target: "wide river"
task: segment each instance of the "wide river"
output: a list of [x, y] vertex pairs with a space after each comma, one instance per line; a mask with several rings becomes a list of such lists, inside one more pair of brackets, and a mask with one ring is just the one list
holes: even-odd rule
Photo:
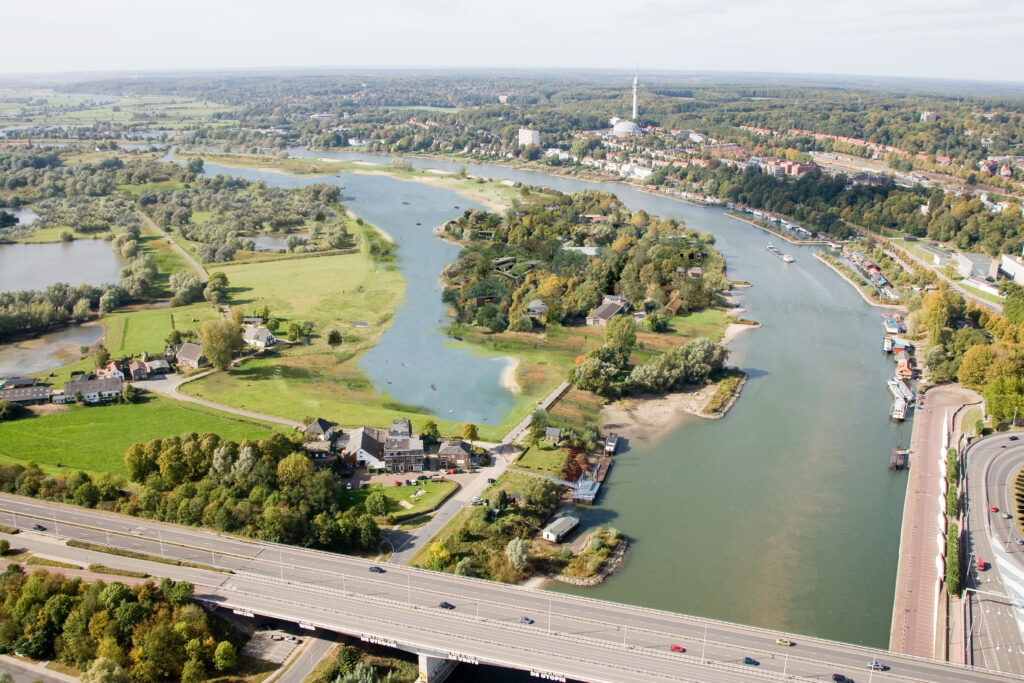
[[[469, 173], [551, 187], [564, 191], [598, 188], [616, 193], [630, 209], [683, 219], [689, 227], [714, 234], [732, 277], [754, 284], [738, 295], [749, 317], [764, 325], [738, 337], [730, 361], [751, 376], [741, 398], [724, 421], [688, 418], [656, 444], [634, 443], [617, 460], [597, 506], [580, 510], [587, 525], [614, 525], [633, 540], [631, 555], [621, 571], [597, 588], [577, 590], [591, 596], [880, 647], [888, 644], [906, 474], [887, 470], [888, 453], [897, 442], [909, 443], [910, 425], [895, 426], [887, 419], [890, 400], [885, 383], [893, 362], [881, 352], [880, 314], [812, 254], [815, 248], [774, 241], [797, 260], [788, 266], [765, 251], [769, 235], [716, 209], [697, 207], [616, 183], [595, 183], [502, 167], [466, 164]], [[396, 237], [407, 287], [406, 303], [376, 348], [362, 359], [371, 377], [399, 401], [427, 406], [443, 417], [455, 408], [458, 420], [474, 413], [499, 417], [512, 400], [497, 385], [500, 363], [434, 343], [440, 327], [437, 275], [458, 249], [428, 235], [432, 226], [474, 204], [446, 190], [377, 176], [346, 174], [318, 181], [344, 184], [351, 209]], [[429, 365], [431, 375], [460, 382], [457, 392], [424, 390], [421, 370], [410, 383], [394, 367], [395, 360]], [[227, 172], [290, 187], [312, 182], [277, 174], [207, 166], [206, 173]], [[327, 153], [295, 149], [293, 155], [388, 162], [388, 158], [349, 152]], [[416, 167], [457, 170], [464, 164], [413, 158]]]

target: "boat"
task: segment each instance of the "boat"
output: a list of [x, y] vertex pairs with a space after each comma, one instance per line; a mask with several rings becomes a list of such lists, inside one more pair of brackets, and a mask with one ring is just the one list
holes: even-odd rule
[[408, 205], [411, 203], [407, 201], [402, 201], [402, 204], [404, 205]]
[[781, 259], [785, 262], [787, 263], [791, 263], [795, 262], [795, 258], [791, 256], [786, 254], [782, 254]]
[[432, 390], [435, 391], [437, 390], [436, 384], [432, 384], [430, 385]]
[[770, 243], [766, 245], [766, 250], [782, 260], [787, 263], [791, 263], [795, 261], [794, 257], [785, 254]]
[[883, 351], [886, 353], [892, 353], [893, 349], [893, 339], [889, 337], [885, 337], [883, 341]]
[[907, 402], [902, 396], [895, 398], [891, 410], [891, 418], [896, 421], [902, 421], [906, 418]]
[[907, 467], [908, 461], [909, 451], [901, 446], [894, 447], [891, 453], [889, 463], [889, 468], [892, 469], [901, 470]]
[[605, 442], [605, 454], [613, 455], [616, 451], [618, 446], [619, 437], [616, 433], [612, 432], [607, 435]]
[[915, 398], [915, 394], [903, 380], [895, 376], [888, 380], [888, 385], [895, 398], [903, 397], [908, 403], [913, 402]]

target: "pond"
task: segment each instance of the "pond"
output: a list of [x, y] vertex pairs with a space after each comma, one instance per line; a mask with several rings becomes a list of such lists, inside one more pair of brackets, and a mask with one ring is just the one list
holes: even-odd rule
[[0, 292], [27, 290], [42, 290], [53, 283], [64, 282], [74, 285], [84, 284], [99, 285], [118, 282], [120, 271], [124, 264], [123, 258], [116, 254], [111, 244], [103, 240], [82, 240], [68, 242], [29, 244], [0, 244]]
[[98, 324], [72, 326], [28, 340], [0, 345], [0, 377], [22, 376], [51, 370], [79, 358], [79, 346], [89, 346], [102, 337], [104, 332], [103, 327]]
[[16, 217], [18, 221], [16, 225], [21, 226], [26, 226], [31, 225], [40, 217], [35, 212], [27, 208], [6, 208], [2, 211]]

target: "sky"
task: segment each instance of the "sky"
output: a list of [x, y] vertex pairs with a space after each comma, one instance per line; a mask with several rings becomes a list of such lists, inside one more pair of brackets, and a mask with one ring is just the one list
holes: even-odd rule
[[872, 75], [1024, 82], [1024, 0], [577, 0], [273, 0], [104, 0], [95, 3], [78, 0], [0, 0], [4, 29], [0, 74], [61, 72], [334, 67], [508, 68], [512, 69], [585, 68], [675, 71], [724, 71]]

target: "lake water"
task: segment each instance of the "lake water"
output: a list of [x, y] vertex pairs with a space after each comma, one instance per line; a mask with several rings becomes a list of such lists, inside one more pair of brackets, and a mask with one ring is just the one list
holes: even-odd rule
[[41, 290], [54, 283], [65, 282], [73, 285], [84, 284], [98, 285], [118, 282], [120, 270], [124, 262], [107, 241], [82, 239], [69, 242], [34, 244], [0, 244], [0, 292], [24, 290]]
[[0, 345], [0, 377], [13, 377], [48, 371], [58, 367], [77, 357], [79, 346], [92, 344], [103, 335], [103, 328], [100, 324], [68, 327], [30, 340]]
[[[580, 509], [585, 525], [614, 525], [633, 540], [632, 553], [621, 571], [599, 587], [589, 589], [555, 588], [597, 597], [881, 647], [888, 642], [906, 474], [887, 470], [888, 451], [900, 441], [909, 444], [910, 424], [894, 425], [887, 419], [890, 400], [884, 380], [892, 373], [892, 360], [881, 353], [880, 313], [812, 255], [817, 247], [784, 245], [797, 262], [787, 265], [764, 250], [770, 235], [725, 215], [721, 210], [693, 206], [616, 183], [597, 183], [508, 168], [412, 158], [413, 166], [456, 171], [465, 164], [469, 173], [552, 187], [565, 192], [596, 187], [616, 193], [630, 209], [683, 219], [689, 227], [714, 234], [732, 277], [754, 284], [736, 295], [750, 317], [764, 326], [739, 336], [730, 361], [751, 376], [741, 398], [726, 419], [714, 422], [689, 417], [657, 444], [635, 443], [617, 458], [597, 507]], [[469, 208], [474, 204], [448, 191], [377, 176], [335, 176], [356, 199], [349, 203], [353, 210], [392, 233], [401, 246], [408, 302], [378, 346], [363, 358], [373, 379], [394, 378], [388, 392], [399, 400], [428, 406], [443, 416], [451, 406], [442, 396], [422, 391], [423, 374], [414, 382], [400, 382], [407, 368], [378, 372], [382, 360], [432, 357], [431, 375], [460, 381], [460, 395], [476, 402], [493, 395], [497, 381], [496, 362], [453, 368], [438, 330], [444, 319], [436, 280], [440, 265], [453, 259], [458, 249], [428, 235], [430, 227], [458, 212], [444, 209], [448, 201]], [[296, 156], [389, 162], [390, 158], [362, 153], [290, 150]], [[219, 171], [266, 178], [267, 174], [223, 168]], [[287, 187], [324, 179], [301, 181], [283, 176]]]
[[18, 218], [17, 226], [28, 226], [35, 222], [40, 217], [35, 212], [27, 208], [5, 208], [3, 211]]
[[[451, 191], [381, 176], [348, 174], [302, 179], [284, 174], [205, 163], [204, 174], [211, 177], [221, 173], [261, 181], [276, 187], [293, 188], [313, 183], [334, 183], [344, 188], [345, 195], [354, 197], [345, 204], [367, 221], [387, 232], [399, 246], [397, 265], [406, 281], [405, 301], [377, 345], [361, 356], [358, 363], [378, 390], [405, 404], [430, 407], [438, 415], [457, 422], [496, 423], [513, 407], [515, 397], [500, 386], [500, 374], [506, 363], [500, 358], [477, 355], [466, 349], [451, 347], [449, 338], [441, 331], [446, 322], [446, 307], [441, 301], [438, 277], [444, 265], [455, 260], [461, 248], [433, 236], [432, 228], [459, 215], [465, 208], [484, 208]], [[339, 293], [345, 282], [339, 280]]]

